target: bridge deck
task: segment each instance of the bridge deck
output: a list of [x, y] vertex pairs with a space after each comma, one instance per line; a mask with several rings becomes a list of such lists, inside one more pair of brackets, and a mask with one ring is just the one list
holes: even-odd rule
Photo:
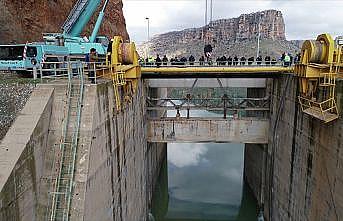
[[163, 66], [159, 67], [142, 67], [141, 69], [143, 78], [195, 78], [236, 78], [234, 77], [243, 78], [270, 78], [277, 77], [285, 73], [290, 73], [293, 71], [293, 67], [271, 66], [210, 66], [170, 66], [166, 67]]

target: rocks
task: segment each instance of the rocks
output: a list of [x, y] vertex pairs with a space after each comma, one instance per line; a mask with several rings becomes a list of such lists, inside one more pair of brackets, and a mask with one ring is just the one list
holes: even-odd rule
[[[48, 1], [44, 0], [28, 1], [20, 1], [0, 0], [0, 43], [3, 44], [12, 42], [23, 43], [42, 40], [42, 33], [57, 32], [61, 32], [60, 28], [77, 0], [70, 0]], [[120, 35], [127, 39], [129, 38], [126, 28], [125, 21], [122, 10], [122, 0], [114, 0], [109, 2], [104, 19], [103, 24], [100, 30], [100, 34], [104, 34], [112, 38], [115, 35]], [[89, 23], [87, 29], [84, 34], [89, 35], [95, 23], [97, 15], [97, 13]]]
[[15, 75], [10, 73], [0, 73], [0, 141], [1, 141], [15, 119], [17, 114], [21, 111], [24, 106], [29, 98], [33, 90], [34, 86], [33, 82], [28, 79], [22, 79]]
[[171, 56], [188, 56], [193, 53], [198, 59], [203, 53], [203, 48], [205, 43], [210, 43], [215, 47], [213, 52], [214, 57], [223, 55], [252, 56], [256, 56], [258, 30], [260, 26], [261, 40], [260, 54], [264, 56], [267, 54], [274, 57], [278, 57], [285, 51], [293, 53], [299, 50], [298, 44], [287, 41], [285, 35], [285, 26], [281, 11], [274, 10], [267, 10], [265, 11], [242, 15], [237, 18], [225, 19], [216, 20], [204, 27], [198, 28], [186, 29], [182, 31], [176, 31], [163, 34], [153, 37], [150, 42], [142, 44], [138, 47], [139, 53], [144, 56], [148, 48], [151, 55], [156, 56], [156, 54]]

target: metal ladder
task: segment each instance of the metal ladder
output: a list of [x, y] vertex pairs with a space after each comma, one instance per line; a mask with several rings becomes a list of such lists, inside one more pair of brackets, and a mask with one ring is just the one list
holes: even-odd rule
[[122, 69], [122, 67], [120, 63], [112, 66], [111, 67], [111, 76], [114, 90], [114, 94], [116, 103], [116, 109], [118, 113], [121, 109], [121, 101], [119, 91], [119, 87], [122, 86], [126, 85], [126, 82], [124, 76], [125, 72]]
[[[67, 103], [65, 109], [65, 115], [63, 120], [62, 133], [59, 145], [59, 154], [54, 161], [54, 171], [58, 171], [55, 179], [53, 179], [52, 191], [50, 193], [50, 211], [48, 221], [68, 221], [70, 217], [70, 207], [72, 198], [77, 152], [82, 107], [84, 86], [82, 63], [76, 70], [79, 73], [73, 73], [74, 68], [68, 67], [68, 82]], [[76, 77], [72, 76], [76, 75]]]
[[65, 33], [69, 33], [70, 30], [73, 25], [79, 17], [81, 13], [82, 13], [86, 6], [89, 2], [89, 0], [78, 0], [74, 7], [68, 16], [66, 20], [62, 26], [62, 30], [63, 29]]

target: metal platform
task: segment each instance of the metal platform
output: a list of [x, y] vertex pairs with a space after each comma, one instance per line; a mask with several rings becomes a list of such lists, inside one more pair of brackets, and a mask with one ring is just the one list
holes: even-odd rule
[[336, 114], [331, 113], [327, 112], [323, 112], [317, 107], [314, 107], [305, 109], [304, 110], [303, 112], [316, 118], [320, 120], [325, 122], [326, 123], [330, 122], [336, 119], [338, 119], [339, 116]]

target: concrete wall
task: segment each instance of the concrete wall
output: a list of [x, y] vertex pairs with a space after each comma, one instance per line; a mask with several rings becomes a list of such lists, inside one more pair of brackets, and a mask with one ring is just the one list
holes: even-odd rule
[[124, 106], [124, 110], [117, 115], [112, 108], [115, 107], [112, 84], [100, 84], [95, 91], [89, 92], [94, 94], [95, 102], [92, 121], [93, 123], [91, 137], [92, 139], [89, 151], [89, 161], [88, 174], [85, 192], [85, 221], [98, 220], [146, 220], [147, 215], [153, 189], [154, 180], [157, 179], [160, 165], [166, 154], [166, 149], [163, 144], [147, 144], [145, 135], [146, 127], [146, 121], [144, 88], [141, 83], [131, 103]]
[[[111, 220], [145, 220], [151, 206], [151, 202], [154, 185], [158, 177], [160, 165], [166, 156], [166, 145], [147, 143], [145, 134], [147, 118], [145, 110], [145, 87], [141, 81], [139, 87], [131, 102], [125, 105], [123, 111], [118, 113], [113, 109], [115, 106], [113, 94], [113, 87], [111, 83], [104, 83], [97, 85], [86, 85], [81, 121], [79, 144], [77, 154], [75, 173], [75, 182], [70, 214], [72, 220]], [[14, 162], [14, 167], [5, 187], [0, 194], [0, 221], [17, 221], [46, 220], [50, 208], [49, 193], [52, 181], [57, 174], [57, 170], [53, 169], [55, 157], [59, 155], [58, 145], [61, 135], [62, 121], [65, 113], [66, 95], [66, 83], [57, 83], [38, 87], [47, 90], [54, 91], [50, 98], [45, 91], [38, 97], [36, 90], [30, 99], [43, 100], [42, 96], [50, 102], [40, 112], [31, 107], [36, 104], [29, 101], [25, 108], [34, 114], [39, 116], [37, 125], [19, 119], [17, 124], [33, 127], [34, 131], [28, 134], [29, 140], [25, 148], [17, 154], [20, 159]], [[9, 145], [16, 139], [8, 140]], [[6, 160], [2, 159], [0, 166]], [[13, 130], [17, 128], [14, 123]], [[7, 144], [6, 137], [3, 141]], [[0, 150], [5, 151], [6, 147]]]
[[45, 170], [43, 164], [45, 157], [45, 149], [47, 145], [48, 139], [49, 128], [51, 120], [53, 97], [53, 89], [38, 87], [35, 91], [23, 110], [19, 115], [0, 145], [0, 220], [6, 221], [25, 220], [37, 220], [40, 213], [39, 199], [40, 197], [40, 181], [43, 176]]
[[[343, 151], [343, 122], [342, 117], [334, 122], [325, 124], [320, 121], [302, 113], [297, 100], [297, 91], [298, 83], [296, 78], [284, 76], [278, 79], [274, 79], [271, 83], [272, 108], [271, 113], [270, 132], [267, 158], [264, 178], [265, 184], [264, 194], [265, 204], [265, 214], [268, 220], [295, 220], [334, 221], [343, 220], [343, 193], [342, 189], [343, 161], [342, 155]], [[247, 175], [251, 173], [253, 163], [262, 160], [262, 149], [255, 149], [249, 148], [247, 151], [247, 156], [256, 156], [256, 158], [246, 170]], [[337, 86], [338, 92], [338, 101], [339, 109], [343, 111], [343, 82], [339, 81]], [[258, 182], [258, 176], [252, 176], [248, 181], [251, 186]], [[254, 191], [256, 196], [259, 194], [255, 187]]]

